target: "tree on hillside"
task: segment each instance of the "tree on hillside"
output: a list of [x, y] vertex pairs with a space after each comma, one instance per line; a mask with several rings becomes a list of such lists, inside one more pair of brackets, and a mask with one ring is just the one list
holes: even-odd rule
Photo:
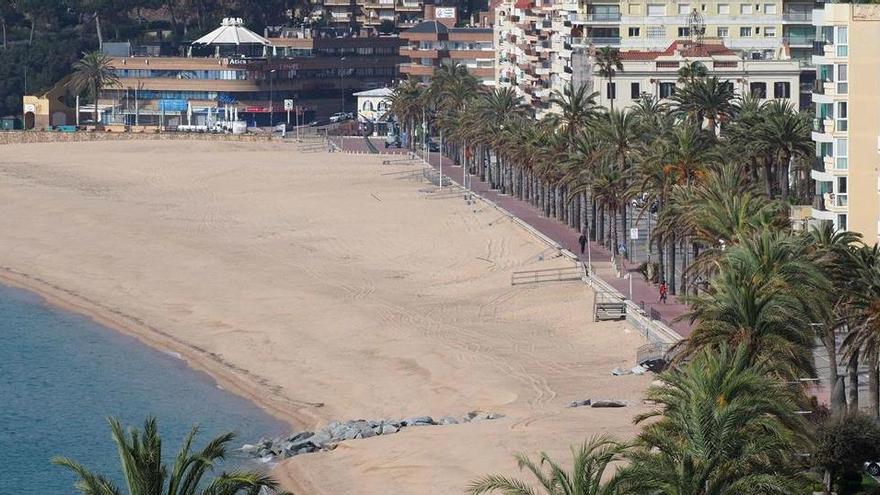
[[[863, 462], [880, 460], [880, 426], [868, 416], [856, 412], [854, 413], [832, 416], [818, 426], [815, 436], [815, 448], [811, 459], [812, 465], [822, 470], [823, 476], [823, 490], [826, 495], [830, 495], [834, 489], [834, 485], [840, 482], [847, 473], [861, 473]], [[850, 493], [838, 487], [837, 493]]]
[[[151, 417], [145, 421], [143, 431], [131, 427], [126, 431], [115, 417], [108, 420], [119, 455], [123, 478], [129, 494], [171, 495], [254, 495], [263, 487], [275, 490], [278, 486], [277, 482], [269, 476], [252, 471], [225, 472], [208, 481], [207, 476], [213, 469], [216, 463], [226, 457], [228, 445], [236, 436], [231, 432], [214, 438], [201, 451], [192, 451], [193, 443], [198, 432], [198, 427], [192, 428], [170, 469], [162, 461], [161, 441], [156, 420]], [[84, 495], [120, 495], [120, 491], [113, 482], [103, 475], [91, 472], [86, 467], [67, 457], [54, 457], [52, 463], [68, 469], [79, 477], [74, 487]]]
[[82, 59], [74, 64], [74, 73], [70, 82], [75, 92], [80, 93], [87, 92], [93, 101], [94, 107], [93, 115], [94, 125], [98, 126], [98, 102], [102, 88], [115, 86], [120, 83], [119, 79], [116, 74], [110, 57], [102, 52], [95, 51], [82, 54]]

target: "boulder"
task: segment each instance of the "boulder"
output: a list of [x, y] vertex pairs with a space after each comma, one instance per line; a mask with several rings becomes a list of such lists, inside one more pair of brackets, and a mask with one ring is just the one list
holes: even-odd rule
[[313, 432], [303, 431], [304, 432], [297, 433], [288, 438], [288, 441], [295, 444], [299, 441], [304, 440], [310, 437], [315, 434]]
[[382, 435], [386, 435], [396, 433], [399, 431], [399, 427], [393, 424], [389, 423], [388, 423], [381, 426], [381, 433]]
[[449, 416], [447, 416], [440, 419], [439, 424], [444, 425], [459, 424], [459, 422], [455, 417]]
[[619, 376], [632, 374], [632, 370], [625, 370], [618, 367], [612, 370], [611, 373], [614, 376]]
[[334, 443], [334, 438], [328, 431], [321, 431], [317, 432], [312, 436], [308, 438], [308, 441], [313, 444], [320, 448], [332, 443]]
[[599, 400], [591, 402], [591, 407], [596, 408], [617, 408], [626, 407], [627, 404], [625, 402], [618, 400]]
[[592, 405], [591, 404], [591, 399], [587, 399], [583, 400], [577, 400], [570, 402], [568, 406], [569, 408], [573, 408]]
[[419, 416], [405, 419], [402, 423], [405, 426], [420, 426], [431, 425], [435, 424], [433, 419], [429, 416]]

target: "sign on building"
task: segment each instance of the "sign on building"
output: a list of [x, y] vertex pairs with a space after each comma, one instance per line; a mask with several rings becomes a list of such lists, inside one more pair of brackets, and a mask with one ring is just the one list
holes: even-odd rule
[[630, 231], [630, 238], [631, 240], [635, 240], [639, 239], [639, 229], [637, 228], [631, 228]]
[[435, 11], [435, 17], [438, 19], [456, 19], [456, 7], [438, 7]]
[[284, 102], [284, 110], [286, 111], [290, 111], [294, 109], [294, 100], [292, 99], [285, 99]]

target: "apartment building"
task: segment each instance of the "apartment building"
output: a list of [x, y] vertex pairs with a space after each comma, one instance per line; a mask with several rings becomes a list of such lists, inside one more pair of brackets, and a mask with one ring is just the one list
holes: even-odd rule
[[468, 71], [485, 85], [495, 86], [495, 50], [492, 28], [487, 26], [465, 27], [454, 27], [456, 23], [456, 12], [454, 8], [436, 7], [430, 3], [425, 6], [426, 20], [401, 33], [400, 38], [404, 41], [399, 53], [406, 61], [400, 66], [400, 73], [412, 78], [426, 83], [437, 68], [444, 64], [458, 63], [467, 67]]
[[[593, 73], [592, 87], [599, 92], [598, 102], [609, 108], [613, 100], [615, 108], [622, 109], [633, 105], [646, 93], [662, 100], [672, 97], [680, 84], [678, 72], [681, 67], [697, 62], [706, 68], [709, 76], [715, 76], [730, 85], [737, 95], [750, 94], [766, 99], [789, 99], [797, 108], [800, 104], [799, 84], [801, 71], [801, 65], [796, 60], [754, 60], [742, 57], [740, 53], [725, 46], [722, 39], [714, 38], [697, 42], [690, 40], [676, 40], [663, 50], [632, 50], [620, 52], [623, 69], [617, 72], [611, 83], [597, 73]], [[591, 57], [586, 57], [587, 63], [591, 63]]]
[[880, 5], [827, 4], [821, 9], [814, 10], [812, 19], [817, 35], [813, 58], [816, 69], [816, 82], [812, 96], [816, 118], [813, 135], [817, 154], [811, 173], [817, 187], [811, 214], [814, 222], [830, 222], [837, 228], [860, 232], [868, 243], [877, 242], [880, 229], [880, 129], [880, 15]]
[[355, 26], [365, 26], [377, 28], [384, 23], [389, 23], [395, 27], [405, 29], [413, 26], [424, 19], [424, 0], [313, 0], [325, 13], [331, 26], [343, 28]]
[[496, 84], [500, 87], [511, 87], [532, 106], [539, 117], [552, 110], [550, 100], [554, 91], [562, 91], [569, 82], [577, 86], [591, 83], [591, 65], [586, 62], [587, 53], [584, 46], [573, 46], [572, 33], [577, 34], [569, 20], [569, 11], [565, 4], [555, 3], [551, 0], [501, 0], [494, 4], [495, 21], [493, 27], [496, 49]]

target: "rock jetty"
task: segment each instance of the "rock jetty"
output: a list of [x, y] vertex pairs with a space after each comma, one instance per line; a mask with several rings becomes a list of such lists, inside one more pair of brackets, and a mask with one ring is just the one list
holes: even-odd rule
[[503, 414], [472, 411], [461, 417], [447, 416], [437, 420], [429, 416], [417, 416], [399, 420], [380, 420], [376, 421], [360, 420], [351, 420], [343, 422], [332, 422], [325, 427], [315, 432], [307, 431], [297, 432], [289, 436], [272, 439], [262, 439], [256, 444], [244, 444], [240, 450], [244, 453], [268, 462], [313, 452], [333, 450], [339, 442], [393, 434], [405, 428], [442, 425], [449, 425], [497, 419], [503, 417]]

